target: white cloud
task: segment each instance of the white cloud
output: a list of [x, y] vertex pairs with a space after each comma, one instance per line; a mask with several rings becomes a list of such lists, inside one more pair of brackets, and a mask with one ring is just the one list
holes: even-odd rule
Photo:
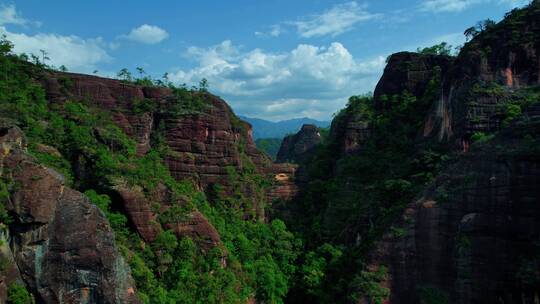
[[258, 36], [266, 36], [277, 37], [281, 35], [281, 34], [285, 32], [285, 30], [282, 25], [278, 24], [271, 26], [269, 31], [267, 32], [258, 32], [260, 31], [255, 32], [255, 35]]
[[509, 6], [513, 8], [522, 6], [528, 4], [531, 0], [423, 0], [420, 6], [420, 11], [440, 13], [441, 12], [460, 12], [474, 5], [485, 3], [496, 3], [494, 4]]
[[367, 11], [367, 5], [360, 5], [355, 1], [335, 5], [329, 9], [322, 13], [304, 17], [297, 20], [284, 22], [271, 26], [269, 32], [254, 32], [258, 36], [268, 36], [277, 37], [286, 31], [287, 26], [295, 28], [298, 35], [304, 38], [308, 38], [326, 36], [334, 37], [344, 33], [353, 29], [358, 23], [375, 19], [380, 18], [382, 14], [373, 14]]
[[167, 38], [168, 38], [169, 34], [163, 29], [157, 26], [145, 24], [131, 30], [131, 32], [124, 38], [134, 41], [147, 44], [156, 44], [162, 41]]
[[45, 63], [57, 66], [64, 65], [71, 70], [86, 72], [93, 70], [98, 63], [109, 61], [111, 58], [103, 47], [105, 44], [101, 38], [89, 39], [83, 39], [74, 35], [68, 36], [64, 36], [55, 34], [41, 33], [34, 35], [27, 35], [23, 33], [16, 33], [8, 31], [5, 27], [0, 26], [0, 35], [6, 35], [8, 40], [14, 43], [14, 52], [40, 55], [40, 50], [46, 51], [50, 60]]
[[356, 1], [336, 5], [322, 14], [314, 15], [301, 21], [292, 22], [297, 27], [298, 34], [305, 38], [330, 35], [333, 37], [353, 29], [357, 23], [374, 19], [380, 17], [380, 15], [367, 12], [365, 5], [359, 5]]
[[23, 18], [18, 14], [14, 5], [4, 6], [4, 5], [0, 7], [0, 25], [10, 24], [23, 25], [28, 23], [28, 20], [27, 20]]
[[28, 20], [22, 17], [17, 11], [15, 6], [13, 5], [1, 5], [0, 8], [0, 25], [5, 25], [9, 24], [18, 25], [27, 25], [31, 24], [36, 26], [40, 26], [41, 24], [40, 22], [36, 22]]
[[481, 2], [483, 0], [425, 0], [421, 5], [421, 11], [440, 12], [457, 12], [462, 11], [474, 4]]
[[499, 3], [505, 5], [507, 5], [513, 8], [517, 7], [521, 7], [530, 3], [532, 1], [530, 0], [499, 0]]
[[385, 58], [381, 56], [363, 61], [354, 58], [342, 44], [335, 42], [326, 47], [301, 44], [289, 52], [279, 53], [270, 53], [259, 49], [243, 52], [229, 41], [225, 41], [217, 45], [207, 48], [190, 47], [185, 54], [196, 60], [198, 66], [189, 70], [177, 70], [170, 73], [170, 79], [178, 83], [196, 84], [203, 78], [208, 79], [211, 91], [222, 96], [234, 106], [235, 110], [242, 114], [273, 119], [282, 119], [309, 115], [310, 117], [328, 119], [330, 115], [343, 106], [349, 96], [373, 90], [385, 64]]

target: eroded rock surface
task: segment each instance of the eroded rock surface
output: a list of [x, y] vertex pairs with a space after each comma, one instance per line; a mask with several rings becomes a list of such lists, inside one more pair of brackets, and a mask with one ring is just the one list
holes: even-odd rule
[[82, 194], [65, 186], [64, 177], [53, 170], [38, 164], [34, 159], [26, 154], [24, 136], [18, 128], [2, 123], [0, 140], [1, 154], [0, 160], [1, 176], [9, 184], [10, 197], [5, 207], [15, 218], [9, 226], [9, 240], [11, 253], [23, 280], [36, 296], [39, 302], [48, 303], [138, 303], [135, 287], [128, 265], [124, 261], [114, 242], [114, 234], [103, 213]]
[[302, 162], [304, 160], [310, 155], [313, 150], [321, 141], [321, 135], [317, 126], [309, 124], [304, 124], [300, 131], [293, 135], [289, 135], [283, 139], [280, 149], [275, 160], [279, 163], [291, 162], [296, 163]]
[[459, 162], [447, 170], [415, 201], [410, 204], [403, 213], [400, 221], [393, 226], [371, 254], [372, 261], [370, 269], [374, 271], [383, 265], [389, 268], [387, 280], [382, 284], [391, 290], [390, 303], [419, 303], [428, 292], [449, 303], [535, 303], [540, 295], [538, 263], [540, 259], [540, 251], [538, 247], [540, 224], [540, 159], [538, 155], [540, 144], [540, 105], [536, 104], [528, 109], [522, 118], [504, 131], [490, 144], [464, 155]]

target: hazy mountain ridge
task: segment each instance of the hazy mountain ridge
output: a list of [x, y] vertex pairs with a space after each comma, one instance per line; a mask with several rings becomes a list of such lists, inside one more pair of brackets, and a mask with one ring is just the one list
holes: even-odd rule
[[286, 135], [293, 134], [299, 131], [304, 124], [311, 124], [321, 128], [326, 128], [330, 126], [331, 122], [329, 121], [321, 121], [306, 117], [302, 118], [298, 118], [274, 122], [258, 118], [252, 118], [244, 116], [238, 116], [242, 119], [246, 121], [252, 125], [253, 131], [253, 137], [255, 140], [261, 138], [284, 138]]

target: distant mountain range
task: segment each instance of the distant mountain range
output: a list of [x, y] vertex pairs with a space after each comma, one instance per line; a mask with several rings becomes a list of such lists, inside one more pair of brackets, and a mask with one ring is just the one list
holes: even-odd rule
[[238, 116], [243, 120], [247, 121], [252, 125], [253, 129], [253, 139], [266, 138], [284, 138], [286, 135], [298, 132], [303, 124], [313, 124], [324, 129], [330, 125], [330, 121], [319, 121], [314, 119], [308, 118], [299, 118], [287, 120], [276, 122], [268, 121], [263, 119], [246, 117], [244, 116]]

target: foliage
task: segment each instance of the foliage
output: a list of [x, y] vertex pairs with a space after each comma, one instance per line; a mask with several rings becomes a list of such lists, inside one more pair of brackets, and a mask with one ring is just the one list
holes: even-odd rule
[[423, 287], [419, 288], [418, 292], [420, 299], [420, 304], [446, 304], [450, 303], [447, 294], [442, 291], [434, 287]]
[[261, 138], [256, 140], [255, 139], [255, 143], [257, 147], [257, 148], [263, 151], [267, 154], [273, 159], [275, 159], [279, 150], [281, 145], [282, 139], [278, 138]]
[[[223, 192], [211, 202], [188, 180], [176, 181], [162, 160], [170, 152], [160, 132], [164, 120], [181, 115], [203, 115], [212, 109], [210, 100], [214, 97], [207, 92], [207, 83], [201, 83], [201, 89], [193, 90], [169, 85], [174, 97], [163, 105], [155, 105], [147, 100], [135, 100], [133, 106], [134, 115], [154, 112], [158, 129], [152, 140], [153, 149], [143, 156], [137, 158], [135, 142], [113, 123], [110, 114], [84, 101], [67, 100], [61, 103], [47, 103], [39, 78], [47, 77], [45, 67], [27, 63], [26, 58], [10, 54], [12, 45], [6, 41], [0, 40], [0, 106], [0, 112], [13, 118], [25, 133], [30, 145], [30, 151], [41, 163], [55, 168], [67, 177], [72, 187], [82, 192], [104, 213], [115, 233], [115, 240], [130, 265], [141, 299], [146, 303], [246, 303], [251, 297], [266, 303], [282, 303], [296, 270], [295, 262], [301, 242], [288, 230], [282, 221], [276, 220], [266, 223], [260, 220], [265, 208], [264, 187], [271, 185], [266, 176], [257, 173], [254, 165], [246, 154], [242, 151], [243, 170], [231, 172], [231, 184], [235, 190], [233, 195]], [[219, 231], [222, 244], [208, 251], [198, 239], [178, 238], [172, 231], [164, 229], [154, 242], [145, 244], [130, 222], [115, 189], [118, 184], [139, 189], [151, 200], [159, 184], [166, 186], [170, 197], [170, 207], [164, 212], [157, 203], [152, 206], [158, 217], [157, 226], [184, 221], [189, 213], [199, 209]], [[136, 79], [125, 69], [118, 74], [126, 84], [148, 85], [144, 70], [138, 69], [142, 80]], [[9, 196], [10, 185], [8, 181], [0, 183], [0, 198], [4, 204]], [[47, 153], [37, 147], [41, 144], [56, 148], [60, 153]], [[24, 299], [21, 288], [13, 287], [14, 299]], [[5, 209], [0, 209], [0, 219], [4, 224], [10, 221]], [[253, 198], [243, 195], [242, 187], [249, 187], [254, 193]], [[243, 128], [243, 124], [238, 120], [235, 128]], [[222, 265], [224, 256], [227, 257], [227, 268]]]
[[493, 134], [489, 134], [489, 135], [483, 132], [477, 131], [472, 134], [471, 139], [473, 143], [479, 143], [479, 144], [488, 142], [489, 141], [494, 138], [495, 135]]
[[9, 285], [7, 292], [7, 303], [12, 304], [30, 304], [34, 303], [34, 301], [32, 297], [25, 287], [18, 283], [14, 282]]
[[[447, 147], [433, 142], [421, 143], [416, 141], [418, 130], [422, 128], [426, 114], [440, 92], [440, 68], [435, 70], [423, 96], [415, 96], [406, 91], [399, 95], [381, 97], [377, 100], [385, 110], [376, 110], [375, 102], [371, 96], [352, 96], [346, 108], [337, 113], [332, 123], [332, 136], [317, 149], [316, 155], [305, 165], [309, 181], [300, 197], [287, 209], [292, 215], [282, 214], [291, 229], [300, 234], [305, 241], [305, 253], [301, 255], [302, 269], [312, 269], [312, 274], [301, 278], [299, 274], [290, 296], [292, 304], [307, 299], [315, 303], [336, 302], [347, 302], [352, 290], [368, 290], [363, 294], [375, 298], [384, 298], [385, 292], [368, 272], [361, 272], [365, 267], [362, 257], [373, 247], [375, 243], [399, 216], [405, 207], [444, 167], [451, 158], [447, 153]], [[337, 155], [346, 139], [344, 131], [351, 122], [366, 125], [370, 135], [360, 146], [358, 153], [344, 153]], [[340, 248], [341, 254], [333, 263], [324, 264], [311, 253], [325, 243]], [[404, 229], [394, 228], [392, 232], [398, 237], [405, 234]]]
[[441, 42], [440, 44], [434, 45], [430, 47], [420, 48], [417, 49], [417, 52], [424, 55], [437, 55], [452, 56], [452, 46], [445, 42]]
[[[352, 284], [352, 285], [357, 287], [360, 291], [358, 294], [368, 299], [370, 303], [378, 304], [382, 304], [385, 299], [390, 295], [389, 289], [380, 285], [382, 282], [387, 279], [387, 268], [384, 266], [379, 266], [377, 270], [373, 271], [361, 271], [359, 275], [356, 276]], [[356, 298], [359, 295], [355, 295]]]
[[12, 220], [6, 209], [6, 204], [10, 198], [10, 194], [9, 189], [10, 185], [9, 184], [4, 178], [0, 178], [0, 223], [3, 224], [7, 224], [11, 223]]

